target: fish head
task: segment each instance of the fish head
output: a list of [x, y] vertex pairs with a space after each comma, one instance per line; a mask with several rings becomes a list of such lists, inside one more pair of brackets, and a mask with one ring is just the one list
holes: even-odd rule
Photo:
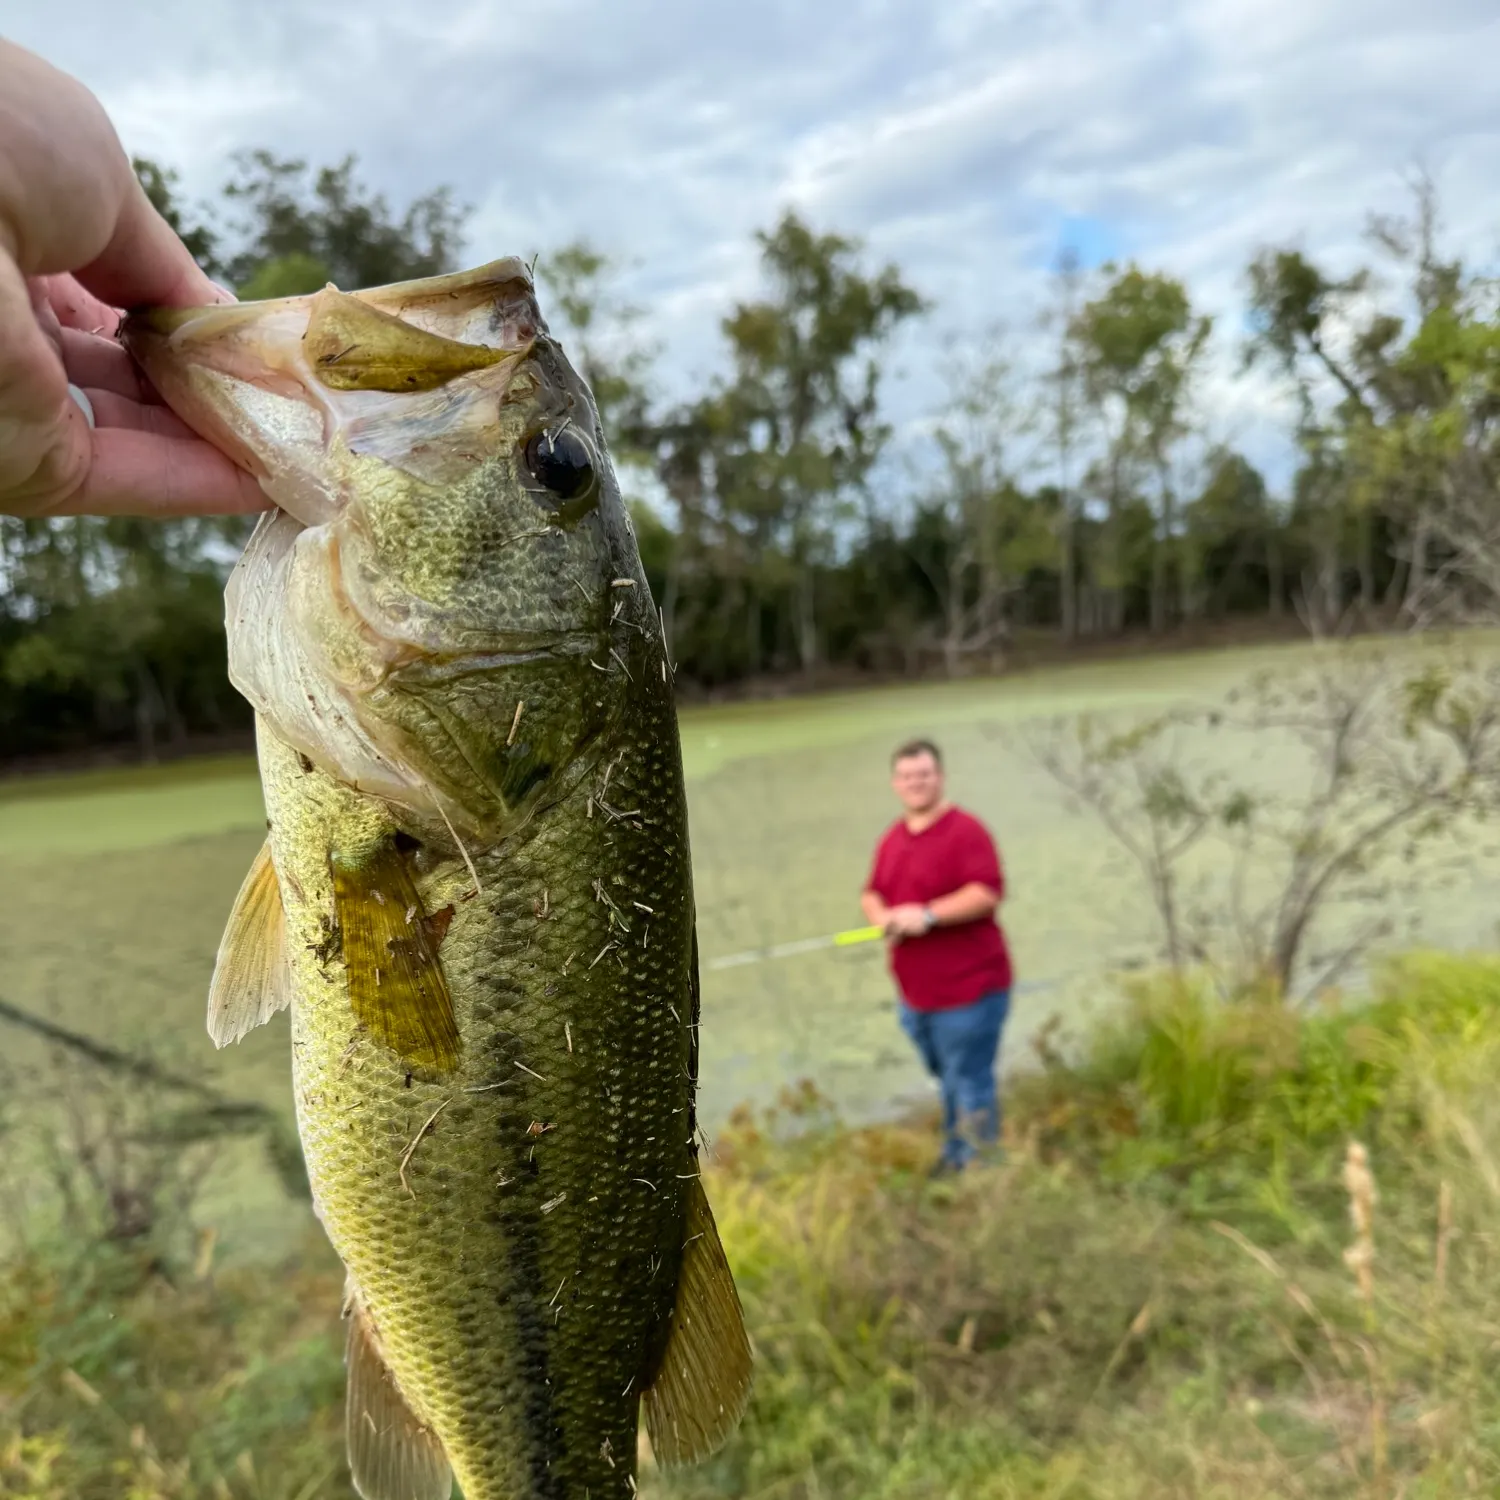
[[504, 834], [565, 783], [568, 772], [620, 711], [630, 677], [618, 645], [623, 630], [660, 639], [645, 579], [591, 395], [545, 327], [525, 264], [509, 259], [473, 271], [345, 295], [332, 287], [308, 297], [136, 315], [124, 326], [123, 339], [174, 412], [256, 477], [277, 508], [262, 520], [227, 588], [231, 676], [273, 732], [337, 778], [424, 816], [434, 813], [477, 834]]

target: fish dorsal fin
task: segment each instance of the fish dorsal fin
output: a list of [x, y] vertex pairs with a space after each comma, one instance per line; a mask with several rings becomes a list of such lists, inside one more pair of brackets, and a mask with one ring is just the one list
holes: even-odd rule
[[238, 892], [218, 950], [209, 993], [207, 1028], [217, 1048], [234, 1043], [289, 1004], [291, 991], [282, 900], [268, 840], [257, 855]]
[[670, 1330], [660, 1365], [644, 1396], [644, 1413], [653, 1454], [664, 1465], [696, 1462], [717, 1450], [738, 1425], [750, 1395], [752, 1355], [734, 1282], [701, 1181], [695, 1178], [688, 1185], [685, 1243]]
[[460, 1043], [452, 999], [437, 951], [453, 908], [427, 915], [402, 851], [389, 840], [353, 859], [332, 856], [334, 899], [352, 1010], [372, 1036], [412, 1065], [448, 1072], [457, 1065]]
[[302, 346], [319, 382], [333, 390], [403, 392], [432, 390], [457, 377], [516, 357], [517, 351], [460, 342], [426, 330], [329, 286], [314, 298]]
[[450, 1500], [453, 1479], [443, 1447], [434, 1434], [416, 1419], [403, 1397], [383, 1357], [368, 1315], [351, 1287], [346, 1303], [347, 1339], [346, 1448], [354, 1487], [363, 1500]]

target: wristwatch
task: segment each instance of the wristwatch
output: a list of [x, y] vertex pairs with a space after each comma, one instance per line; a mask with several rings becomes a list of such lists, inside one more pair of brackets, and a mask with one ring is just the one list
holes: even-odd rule
[[936, 915], [931, 906], [924, 906], [923, 913], [925, 926], [924, 927], [924, 932], [931, 932], [938, 924], [938, 920]]

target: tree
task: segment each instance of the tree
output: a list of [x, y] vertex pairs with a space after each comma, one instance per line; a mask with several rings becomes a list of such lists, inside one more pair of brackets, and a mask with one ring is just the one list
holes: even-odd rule
[[757, 560], [774, 592], [789, 584], [795, 596], [794, 630], [801, 666], [810, 670], [818, 659], [814, 568], [831, 560], [836, 526], [867, 481], [891, 430], [879, 415], [880, 367], [876, 352], [897, 325], [922, 309], [924, 303], [892, 264], [869, 276], [857, 269], [858, 242], [833, 234], [817, 234], [789, 211], [773, 229], [756, 235], [769, 292], [762, 300], [739, 304], [723, 324], [733, 360], [733, 375], [699, 412], [699, 422], [714, 436], [714, 469], [724, 509], [753, 540]]
[[1174, 462], [1177, 448], [1186, 434], [1194, 379], [1212, 329], [1211, 318], [1194, 314], [1186, 288], [1176, 279], [1129, 266], [1122, 271], [1106, 265], [1107, 286], [1081, 309], [1073, 324], [1085, 390], [1104, 435], [1103, 484], [1109, 515], [1111, 553], [1107, 586], [1114, 591], [1114, 629], [1121, 626], [1121, 513], [1143, 470], [1155, 481], [1157, 508], [1152, 543], [1150, 613], [1152, 630], [1160, 631], [1166, 623], [1168, 571], [1178, 527]]
[[244, 299], [302, 294], [318, 290], [329, 281], [348, 291], [452, 270], [469, 210], [455, 203], [451, 190], [442, 186], [416, 198], [398, 218], [383, 195], [369, 191], [355, 176], [355, 157], [311, 171], [303, 159], [281, 159], [262, 149], [239, 155], [236, 174], [225, 187], [225, 197], [239, 212], [239, 249], [226, 261], [226, 272]]
[[248, 714], [227, 683], [222, 617], [223, 564], [214, 562], [212, 541], [225, 533], [226, 523], [204, 518], [157, 524], [129, 518], [71, 518], [67, 523], [36, 521], [15, 524], [7, 529], [5, 562], [10, 610], [29, 622], [0, 652], [0, 683], [26, 701], [50, 703], [53, 731], [75, 728], [91, 739], [116, 729], [133, 734], [142, 760], [154, 760], [163, 739], [180, 745], [193, 730], [217, 730], [235, 722], [248, 723]]
[[[1464, 591], [1452, 585], [1478, 583], [1492, 610], [1500, 598], [1500, 571], [1478, 560], [1487, 538], [1494, 536], [1500, 459], [1500, 285], [1493, 277], [1475, 274], [1440, 252], [1440, 215], [1434, 183], [1420, 176], [1413, 185], [1413, 208], [1408, 216], [1372, 216], [1368, 235], [1406, 274], [1408, 318], [1389, 313], [1372, 319], [1358, 344], [1359, 359], [1383, 420], [1363, 425], [1350, 435], [1358, 468], [1365, 476], [1374, 502], [1406, 530], [1402, 568], [1394, 571], [1391, 589], [1403, 584], [1403, 612], [1413, 620], [1435, 603], [1440, 609]], [[1450, 555], [1430, 589], [1430, 550], [1436, 540]]]
[[[1500, 284], [1448, 253], [1435, 191], [1419, 180], [1407, 211], [1368, 223], [1369, 262], [1340, 275], [1291, 245], [1263, 248], [1249, 268], [1250, 358], [1272, 364], [1295, 394], [1300, 467], [1278, 498], [1242, 454], [1197, 447], [1193, 412], [1211, 327], [1179, 280], [1132, 265], [1083, 275], [1074, 256], [1057, 261], [1050, 304], [1030, 346], [935, 351], [953, 386], [940, 411], [907, 414], [910, 428], [932, 434], [934, 463], [902, 469], [887, 462], [892, 425], [881, 399], [892, 337], [924, 306], [898, 267], [870, 263], [858, 242], [787, 215], [755, 238], [763, 281], [758, 293], [725, 310], [725, 370], [663, 410], [652, 387], [651, 323], [621, 293], [621, 264], [586, 241], [562, 246], [536, 265], [551, 326], [594, 391], [685, 691], [822, 665], [916, 673], [940, 655], [951, 672], [997, 656], [1012, 630], [1055, 623], [1063, 638], [1207, 613], [1219, 618], [1279, 613], [1289, 601], [1319, 635], [1352, 625], [1354, 600], [1370, 620], [1494, 619], [1500, 592]], [[0, 518], [0, 757], [132, 740], [143, 756], [249, 720], [224, 680], [219, 592], [244, 521], [133, 524], [68, 518], [29, 522]], [[170, 166], [141, 158], [135, 164], [146, 192], [213, 276], [253, 298], [430, 275], [453, 267], [467, 214], [444, 188], [395, 205], [362, 181], [353, 158], [322, 167], [258, 151], [241, 156], [221, 197], [188, 203]], [[1025, 400], [1010, 369], [1036, 373]]]
[[[1090, 718], [1057, 722], [1029, 739], [1034, 756], [1076, 802], [1093, 813], [1141, 869], [1161, 923], [1167, 961], [1176, 973], [1198, 964], [1218, 971], [1230, 995], [1265, 990], [1286, 998], [1327, 985], [1390, 926], [1390, 914], [1430, 857], [1451, 859], [1454, 838], [1495, 813], [1500, 783], [1500, 669], [1436, 651], [1420, 661], [1327, 653], [1301, 675], [1260, 673], [1220, 705], [1184, 708], [1127, 725]], [[1191, 746], [1203, 734], [1240, 735], [1245, 745], [1243, 781], [1196, 767]], [[1278, 758], [1300, 757], [1290, 791], [1266, 784], [1253, 774], [1269, 745]], [[1208, 891], [1196, 914], [1189, 903], [1189, 880]]]
[[[0, 517], [0, 753], [16, 754], [131, 738], [145, 760], [196, 735], [249, 726], [249, 710], [226, 682], [222, 592], [227, 563], [249, 532], [244, 518], [180, 520], [150, 524], [127, 519], [63, 518], [27, 521]], [[351, 287], [449, 269], [464, 216], [444, 188], [419, 198], [399, 218], [355, 180], [353, 159], [315, 173], [261, 152], [242, 159], [238, 177], [225, 191], [238, 219], [226, 229], [217, 216], [181, 202], [176, 173], [149, 159], [136, 158], [134, 166], [148, 196], [210, 274], [234, 282], [247, 297], [314, 291], [331, 278]]]
[[219, 257], [217, 235], [206, 223], [192, 221], [176, 197], [180, 175], [174, 170], [163, 167], [150, 158], [132, 157], [132, 167], [149, 200], [183, 242], [205, 273], [211, 276], [221, 276], [223, 267]]
[[1249, 573], [1257, 565], [1264, 569], [1266, 609], [1273, 618], [1281, 615], [1285, 601], [1283, 567], [1284, 543], [1281, 525], [1260, 472], [1240, 453], [1220, 447], [1208, 456], [1206, 481], [1185, 512], [1183, 564], [1185, 579], [1202, 592], [1201, 606], [1209, 615], [1222, 616], [1233, 604], [1249, 608]]
[[621, 298], [612, 283], [619, 265], [585, 241], [575, 241], [537, 260], [537, 278], [552, 295], [547, 320], [592, 391], [607, 438], [617, 462], [650, 459], [648, 378], [655, 351], [640, 343], [635, 330], [644, 314]]
[[[977, 354], [966, 358], [962, 350], [949, 348], [951, 396], [934, 434], [942, 467], [918, 518], [912, 546], [941, 603], [941, 650], [948, 675], [955, 676], [965, 655], [993, 650], [1008, 631], [1007, 603], [1030, 569], [1054, 561], [1056, 543], [1047, 516], [1035, 498], [1022, 492], [1016, 480], [1018, 461], [1011, 451], [1026, 425], [1009, 363], [998, 351], [998, 334]], [[932, 531], [931, 545], [921, 546], [924, 525]]]
[[[1248, 355], [1271, 355], [1295, 383], [1301, 406], [1300, 435], [1323, 496], [1353, 518], [1362, 608], [1376, 608], [1384, 575], [1384, 605], [1415, 621], [1433, 593], [1450, 594], [1446, 577], [1430, 588], [1434, 540], [1456, 554], [1488, 530], [1495, 475], [1496, 285], [1440, 251], [1441, 222], [1435, 186], [1421, 176], [1412, 184], [1412, 209], [1405, 215], [1372, 216], [1366, 238], [1398, 277], [1395, 285], [1366, 266], [1338, 280], [1293, 249], [1265, 249], [1250, 266], [1250, 284], [1255, 333]], [[1337, 562], [1324, 559], [1324, 574], [1337, 574]], [[1376, 550], [1383, 537], [1391, 550], [1383, 559]]]
[[1250, 306], [1254, 336], [1246, 355], [1251, 362], [1264, 351], [1274, 355], [1286, 370], [1298, 378], [1298, 392], [1310, 419], [1316, 406], [1317, 392], [1306, 366], [1310, 364], [1330, 379], [1353, 409], [1368, 413], [1365, 395], [1349, 364], [1336, 352], [1332, 341], [1338, 326], [1352, 317], [1354, 304], [1369, 286], [1369, 273], [1362, 270], [1342, 280], [1332, 279], [1296, 249], [1272, 249], [1261, 252], [1249, 268]]
[[1059, 258], [1053, 273], [1054, 302], [1045, 321], [1055, 338], [1053, 362], [1046, 373], [1042, 421], [1053, 443], [1056, 456], [1060, 588], [1059, 597], [1062, 636], [1066, 642], [1073, 642], [1078, 632], [1078, 585], [1077, 526], [1074, 464], [1078, 441], [1082, 400], [1080, 354], [1077, 320], [1082, 279], [1077, 254], [1069, 248]]
[[[1370, 274], [1362, 268], [1343, 280], [1331, 277], [1294, 248], [1266, 249], [1253, 260], [1249, 272], [1252, 337], [1246, 349], [1247, 365], [1269, 356], [1294, 383], [1299, 405], [1298, 439], [1305, 456], [1303, 475], [1298, 478], [1304, 513], [1317, 513], [1322, 521], [1315, 529], [1316, 577], [1304, 581], [1304, 596], [1315, 617], [1332, 618], [1342, 613], [1343, 514], [1355, 515], [1355, 478], [1345, 437], [1376, 419], [1356, 365], [1346, 349], [1345, 336], [1370, 285]], [[1374, 606], [1375, 590], [1370, 517], [1360, 516], [1355, 550], [1360, 573], [1360, 602], [1368, 610]]]
[[[1500, 612], [1500, 410], [1500, 317], [1494, 284], [1477, 283], [1467, 291], [1464, 305], [1432, 313], [1410, 344], [1410, 360], [1442, 370], [1444, 395], [1425, 412], [1410, 415], [1397, 422], [1373, 457], [1379, 474], [1393, 478], [1416, 473], [1430, 499], [1421, 516], [1413, 546], [1406, 598], [1408, 610], [1416, 621], [1453, 612], [1478, 612], [1491, 622]], [[1447, 555], [1429, 572], [1428, 542], [1439, 542]]]

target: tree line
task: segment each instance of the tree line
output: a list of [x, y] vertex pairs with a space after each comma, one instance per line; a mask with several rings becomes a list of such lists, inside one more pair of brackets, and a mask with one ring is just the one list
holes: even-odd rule
[[[722, 317], [723, 369], [694, 396], [666, 398], [642, 314], [619, 295], [621, 265], [582, 242], [538, 258], [547, 318], [595, 390], [684, 687], [718, 688], [769, 675], [993, 669], [1020, 640], [1049, 635], [1063, 648], [1137, 633], [1159, 637], [1203, 621], [1261, 621], [1297, 612], [1317, 630], [1348, 620], [1415, 624], [1486, 604], [1500, 568], [1496, 497], [1500, 335], [1495, 279], [1444, 252], [1435, 190], [1417, 181], [1407, 213], [1368, 220], [1368, 265], [1340, 275], [1292, 245], [1262, 247], [1247, 257], [1243, 332], [1218, 330], [1180, 278], [1133, 263], [1086, 268], [1063, 256], [1042, 309], [1017, 309], [1022, 326], [943, 346], [944, 400], [934, 413], [893, 412], [883, 389], [898, 332], [937, 313], [898, 265], [872, 265], [861, 243], [787, 214], [757, 236], [763, 287]], [[0, 758], [117, 740], [151, 757], [165, 744], [245, 726], [247, 711], [225, 681], [220, 591], [246, 525], [242, 521], [6, 520], [0, 530]], [[247, 298], [368, 285], [456, 268], [468, 211], [441, 188], [397, 210], [361, 182], [353, 158], [320, 169], [258, 151], [241, 157], [214, 205], [185, 205], [170, 170], [138, 160], [141, 181], [208, 271]], [[1214, 431], [1208, 399], [1231, 354], [1243, 375], [1269, 370], [1292, 396], [1295, 472], [1278, 488]]]

